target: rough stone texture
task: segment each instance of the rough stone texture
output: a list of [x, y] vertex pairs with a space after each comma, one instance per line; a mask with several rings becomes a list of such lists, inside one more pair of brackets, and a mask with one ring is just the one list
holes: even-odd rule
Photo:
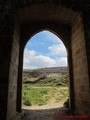
[[[90, 97], [89, 88], [90, 90], [89, 85], [89, 78], [88, 74], [87, 61], [86, 56], [87, 58], [86, 51], [86, 47], [85, 43], [84, 30], [83, 26], [82, 17], [79, 15], [78, 15], [75, 20], [73, 25], [72, 32], [72, 52], [73, 64], [73, 68], [74, 82], [74, 86], [75, 102], [75, 108], [79, 113], [83, 115], [84, 114], [88, 114], [89, 116], [89, 114], [86, 109], [90, 110], [90, 106], [89, 103], [90, 99], [89, 95]], [[87, 106], [86, 104], [88, 104], [88, 108]], [[86, 95], [87, 93], [88, 95], [88, 96]]]
[[14, 116], [9, 119], [11, 120], [21, 120], [22, 116], [20, 113], [15, 113], [17, 114], [13, 115]]
[[13, 42], [12, 46], [11, 59], [10, 64], [9, 79], [8, 94], [8, 103], [7, 114], [7, 118], [8, 120], [13, 116], [16, 114], [17, 99], [17, 87], [18, 73], [18, 66], [19, 52], [19, 37], [17, 31], [15, 31], [13, 35]]
[[[90, 0], [66, 0], [52, 0], [15, 0], [11, 0], [3, 1], [5, 0], [0, 0], [0, 119], [3, 120], [10, 120], [10, 119], [14, 120], [14, 118], [17, 120], [20, 118], [18, 117], [12, 117], [14, 116], [18, 116], [17, 113], [21, 111], [21, 102], [22, 74], [23, 54], [23, 50], [25, 45], [28, 41], [28, 39], [34, 35], [36, 33], [42, 30], [48, 30], [54, 33], [60, 37], [64, 43], [66, 47], [68, 53], [69, 73], [70, 79], [69, 83], [70, 99], [70, 108], [72, 108], [78, 112], [78, 113], [83, 114], [89, 115], [90, 111], [90, 56], [90, 17], [89, 13], [90, 9]], [[18, 24], [16, 28], [15, 25], [16, 19]], [[18, 31], [17, 30], [18, 27]]]
[[6, 27], [1, 31], [3, 32], [0, 32], [0, 117], [2, 120], [6, 119], [7, 109], [8, 91], [8, 89], [9, 75], [10, 61], [11, 53], [12, 39], [13, 29], [14, 23], [9, 19], [11, 18], [8, 18]]

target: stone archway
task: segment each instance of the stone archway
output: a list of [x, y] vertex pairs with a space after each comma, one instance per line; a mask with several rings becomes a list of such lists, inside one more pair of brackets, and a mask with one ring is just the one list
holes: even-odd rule
[[[53, 31], [49, 29], [45, 30], [44, 28], [43, 30], [39, 31], [32, 36], [29, 40], [25, 46], [24, 51], [23, 66], [24, 64], [23, 71], [23, 78], [28, 77], [26, 78], [28, 79], [30, 75], [30, 73], [29, 72], [34, 72], [35, 74], [40, 75], [40, 72], [42, 77], [42, 73], [41, 71], [43, 71], [44, 75], [48, 76], [46, 77], [52, 80], [54, 76], [55, 77], [58, 76], [60, 81], [60, 70], [63, 72], [67, 71], [63, 75], [66, 75], [68, 77], [69, 72], [68, 68], [67, 57], [67, 52], [66, 48], [64, 44], [60, 38], [58, 34], [57, 34]], [[49, 84], [46, 83], [44, 87], [44, 82], [43, 80], [41, 86], [39, 85], [38, 87], [44, 88], [45, 87], [49, 87], [54, 88], [49, 81]], [[55, 49], [54, 49], [56, 54], [51, 53], [49, 49], [50, 46], [55, 46]], [[30, 99], [31, 99], [35, 98], [33, 96], [29, 98], [30, 102], [29, 100], [30, 104], [31, 102], [30, 109], [34, 107], [35, 110], [35, 106], [31, 103], [33, 103]], [[68, 89], [68, 85], [66, 85], [67, 89], [67, 96], [69, 99], [69, 95], [68, 90], [71, 91]], [[27, 99], [26, 98], [23, 93], [22, 102], [25, 103], [23, 98]], [[59, 103], [63, 105], [62, 101], [58, 101], [58, 107], [60, 107]], [[56, 101], [53, 101], [53, 104], [51, 104], [52, 108], [54, 108], [54, 105]], [[32, 80], [30, 85], [33, 87], [35, 87], [34, 84], [31, 83], [33, 82]], [[22, 106], [22, 109], [24, 109], [26, 105], [24, 103]], [[24, 86], [26, 82], [24, 83], [23, 79], [22, 81], [23, 86]], [[49, 108], [49, 104], [50, 103], [46, 104], [47, 108]], [[40, 109], [39, 108], [38, 104], [36, 104], [36, 108]], [[38, 83], [37, 79], [34, 83]], [[56, 88], [61, 87], [56, 85]], [[36, 73], [32, 70], [35, 70], [36, 68]], [[35, 53], [33, 57], [32, 54], [34, 53]], [[28, 59], [29, 63], [26, 62]], [[44, 106], [41, 105], [42, 109]], [[59, 81], [57, 81], [57, 85], [59, 82]], [[55, 50], [58, 48], [58, 51]], [[27, 54], [30, 53], [31, 53], [31, 55]], [[65, 102], [65, 101], [67, 98], [63, 101]], [[31, 70], [28, 72], [29, 71], [26, 70]], [[26, 95], [28, 93], [27, 91]], [[38, 97], [38, 96], [36, 97], [37, 99]], [[62, 58], [63, 60], [60, 59]], [[70, 86], [69, 87], [71, 90]], [[28, 109], [29, 105], [27, 108]], [[61, 68], [59, 68], [60, 66]], [[62, 76], [62, 72], [61, 74]], [[42, 85], [43, 83], [43, 87]], [[23, 91], [24, 89], [21, 91]], [[62, 93], [61, 91], [60, 93]], [[62, 50], [59, 50], [60, 49]], [[59, 53], [56, 53], [57, 52]], [[55, 96], [54, 97], [55, 99]]]
[[[85, 49], [83, 49], [85, 46], [83, 29], [82, 16], [81, 18], [80, 13], [72, 11], [71, 10], [66, 8], [62, 6], [58, 6], [57, 10], [54, 4], [54, 7], [51, 3], [51, 8], [50, 5], [40, 5], [40, 9], [38, 4], [35, 4], [35, 7], [33, 4], [32, 7], [30, 9], [28, 8], [23, 9], [19, 14], [21, 14], [20, 19], [21, 23], [21, 34], [22, 38], [24, 41], [23, 45], [25, 45], [28, 39], [29, 38], [38, 31], [42, 30], [43, 29], [48, 29], [53, 31], [59, 35], [64, 43], [68, 52], [68, 60], [69, 66], [70, 80], [69, 84], [70, 90], [70, 107], [71, 109], [78, 108], [75, 106], [77, 106], [75, 101], [79, 101], [77, 97], [74, 97], [74, 94], [77, 94], [77, 87], [79, 90], [79, 84], [78, 86], [76, 81], [79, 79], [82, 79], [80, 75], [81, 74], [82, 74], [80, 70], [77, 69], [82, 69], [82, 64], [78, 67], [76, 64], [82, 63], [83, 60], [79, 61], [78, 61], [80, 56], [81, 57], [84, 59], [85, 55], [82, 54], [85, 54]], [[27, 13], [27, 11], [31, 12], [32, 14], [34, 10], [34, 14], [27, 17], [27, 14], [25, 17], [25, 13]], [[44, 13], [48, 14], [49, 17], [43, 16], [43, 12]], [[53, 9], [56, 9], [55, 13], [51, 12], [55, 10]], [[57, 15], [61, 12], [61, 15], [59, 16]], [[77, 72], [79, 72], [81, 73], [77, 75]], [[49, 10], [49, 14], [48, 12], [47, 10]], [[67, 17], [65, 16], [67, 13]], [[33, 9], [36, 8], [38, 9]], [[39, 18], [38, 16], [39, 13]], [[24, 40], [27, 39], [26, 41]], [[42, 14], [41, 12], [42, 10]], [[26, 19], [26, 23], [25, 21]], [[80, 51], [80, 55], [79, 53]], [[83, 86], [82, 84], [81, 86]], [[58, 12], [59, 10], [59, 13]], [[53, 13], [53, 16], [52, 14]], [[80, 45], [82, 46], [79, 46]], [[86, 66], [86, 63], [85, 64]]]
[[[72, 22], [74, 18], [75, 17], [79, 14], [75, 13], [77, 12], [71, 11], [69, 9], [62, 6], [58, 6], [57, 10], [56, 7], [56, 5], [50, 4], [49, 5], [45, 4], [35, 4], [34, 6], [33, 4], [31, 8], [26, 8], [21, 10], [21, 13], [20, 10], [18, 14], [21, 24], [21, 38], [23, 41], [21, 46], [22, 48], [22, 52], [23, 52], [24, 47], [30, 37], [34, 35], [32, 34], [38, 33], [36, 32], [44, 29], [48, 29], [55, 32], [56, 34], [62, 38], [62, 40], [64, 43], [68, 52], [68, 59], [69, 67], [70, 79], [69, 86], [71, 90], [70, 91], [70, 108], [74, 109], [74, 93], [73, 76], [73, 72], [72, 57], [71, 38], [71, 34]], [[20, 101], [18, 101], [18, 109], [21, 110], [21, 105], [20, 107], [21, 100], [21, 98], [18, 98]], [[48, 14], [49, 16], [47, 19], [46, 16], [43, 16], [43, 13]], [[19, 80], [22, 78], [19, 78], [18, 83], [19, 81], [18, 85], [20, 85], [20, 82], [23, 82]], [[21, 58], [23, 53], [22, 53], [21, 52], [20, 60]], [[23, 71], [22, 70], [21, 66], [19, 71]], [[30, 12], [32, 13], [34, 10], [34, 13], [32, 14], [29, 14]], [[65, 17], [65, 14], [69, 15], [67, 16], [69, 17]], [[55, 10], [53, 9], [55, 9], [56, 9], [55, 13], [52, 12]], [[22, 74], [21, 72], [19, 76], [22, 76]], [[59, 16], [57, 15], [61, 13], [61, 15]], [[28, 15], [26, 15], [26, 14], [28, 11]], [[20, 93], [22, 91], [19, 89]], [[39, 15], [39, 16], [36, 15], [40, 14]], [[18, 95], [19, 97], [21, 96], [19, 95]], [[51, 14], [53, 13], [53, 15]], [[20, 86], [18, 87], [20, 88]], [[41, 12], [42, 11], [44, 12]], [[55, 20], [52, 20], [53, 19]], [[21, 65], [21, 62], [20, 63]]]
[[[72, 79], [73, 77], [71, 73], [72, 73], [72, 61], [70, 60], [71, 56], [73, 55], [71, 54], [71, 47], [70, 47], [70, 35], [69, 34], [70, 34], [70, 28], [65, 26], [65, 25], [63, 26], [62, 24], [61, 27], [59, 30], [61, 29], [61, 32], [63, 32], [63, 28], [66, 28], [67, 30], [65, 32], [64, 35], [62, 35], [63, 36], [63, 39], [64, 39], [64, 35], [67, 36], [68, 33], [68, 37], [67, 38], [68, 41], [64, 41], [64, 40], [62, 40], [64, 43], [66, 47], [68, 53], [68, 64], [70, 64], [70, 66], [69, 66], [69, 73], [70, 75], [69, 76], [71, 77], [69, 79]], [[73, 93], [73, 79], [72, 82], [69, 84], [69, 88], [72, 89], [72, 91], [69, 91], [69, 92], [72, 92], [70, 93], [70, 108], [72, 108], [73, 109], [74, 106], [74, 103], [73, 103], [74, 100], [73, 100], [73, 97], [72, 96], [75, 94]], [[45, 23], [43, 23], [41, 24], [41, 29], [40, 29], [40, 25], [38, 30], [39, 32], [41, 30], [44, 29], [44, 26], [47, 26], [47, 29], [48, 29], [48, 25], [45, 25]], [[55, 31], [54, 33], [56, 33], [58, 36], [60, 36], [60, 31], [59, 31], [59, 34], [56, 33]], [[52, 24], [50, 25], [50, 23], [49, 23], [49, 26], [53, 26]], [[50, 31], [53, 31], [53, 30], [50, 30], [50, 28], [49, 29]], [[20, 103], [18, 103], [19, 104], [18, 106], [20, 105]], [[55, 27], [55, 24], [54, 24], [54, 27]], [[43, 28], [42, 25], [44, 25]], [[37, 27], [35, 28], [37, 30]], [[31, 30], [31, 32], [34, 32]], [[38, 31], [35, 31], [35, 33]], [[34, 33], [32, 35], [33, 36]], [[21, 109], [21, 107], [19, 109]], [[26, 25], [29, 26], [29, 25]], [[52, 28], [55, 29], [55, 28]], [[20, 82], [20, 79], [19, 82]], [[20, 96], [20, 95], [17, 95]], [[34, 24], [35, 25], [35, 23]], [[26, 43], [25, 44], [26, 45]], [[23, 47], [24, 48], [24, 46]], [[38, 25], [37, 25], [38, 26]], [[57, 26], [56, 26], [57, 27]], [[65, 40], [66, 40], [66, 39]], [[69, 46], [68, 46], [69, 45]], [[22, 52], [23, 52], [23, 51]], [[20, 57], [21, 58], [21, 57]], [[20, 70], [19, 70], [20, 71]], [[21, 79], [21, 78], [20, 78]], [[20, 83], [19, 83], [20, 84]], [[19, 87], [20, 88], [20, 87]], [[20, 90], [20, 89], [19, 89]], [[20, 101], [21, 102], [21, 101]]]
[[[25, 4], [25, 6], [20, 8], [21, 9], [16, 10], [17, 14], [15, 20], [15, 12], [13, 16], [7, 12], [6, 11], [4, 15], [8, 16], [4, 26], [3, 27], [2, 32], [0, 32], [1, 38], [0, 50], [3, 51], [0, 55], [2, 55], [1, 62], [1, 70], [0, 74], [1, 80], [0, 84], [1, 86], [1, 103], [0, 101], [1, 107], [0, 114], [2, 119], [9, 120], [15, 115], [18, 116], [18, 112], [22, 111], [21, 110], [21, 90], [22, 74], [23, 50], [25, 45], [30, 37], [38, 31], [44, 29], [49, 29], [60, 35], [67, 49], [68, 53], [69, 70], [70, 74], [70, 91], [71, 99], [70, 101], [71, 105], [70, 107], [74, 109], [76, 111], [81, 114], [85, 114], [89, 115], [90, 111], [90, 97], [89, 99], [90, 93], [90, 83], [89, 76], [90, 78], [89, 59], [90, 59], [89, 54], [89, 48], [90, 44], [89, 39], [89, 34], [90, 30], [88, 25], [86, 25], [90, 23], [86, 20], [86, 16], [89, 20], [89, 14], [87, 10], [88, 9], [87, 4], [82, 3], [82, 6], [79, 7], [80, 3], [76, 2], [75, 6], [72, 1], [71, 4], [66, 4], [62, 2], [56, 1], [58, 2], [43, 1], [45, 2], [39, 1], [34, 1], [33, 3], [29, 4]], [[10, 5], [8, 9], [6, 6], [6, 10], [11, 8]], [[6, 71], [2, 68], [7, 68]], [[7, 61], [3, 59], [6, 57]], [[74, 7], [72, 9], [72, 3]], [[74, 8], [77, 6], [77, 9]], [[4, 107], [1, 105], [4, 104]], [[4, 90], [3, 92], [3, 88], [5, 88]], [[15, 7], [17, 6], [12, 5]], [[13, 7], [12, 10], [13, 12]], [[18, 88], [17, 86], [18, 83]]]

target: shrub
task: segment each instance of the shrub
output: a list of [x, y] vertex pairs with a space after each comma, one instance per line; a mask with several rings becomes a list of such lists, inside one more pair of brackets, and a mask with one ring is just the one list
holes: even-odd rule
[[23, 104], [26, 106], [31, 106], [31, 104], [29, 100], [27, 99], [25, 99]]

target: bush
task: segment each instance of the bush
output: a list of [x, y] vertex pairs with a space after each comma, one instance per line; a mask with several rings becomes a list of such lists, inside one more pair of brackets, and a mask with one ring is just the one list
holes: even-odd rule
[[31, 104], [29, 100], [27, 99], [25, 99], [23, 104], [26, 106], [31, 106]]

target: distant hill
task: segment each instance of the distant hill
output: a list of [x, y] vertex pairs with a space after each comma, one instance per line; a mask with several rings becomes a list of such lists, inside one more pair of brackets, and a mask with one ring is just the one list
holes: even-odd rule
[[24, 69], [23, 72], [23, 77], [28, 77], [33, 76], [31, 77], [36, 77], [44, 75], [48, 76], [49, 75], [63, 75], [67, 74], [68, 70], [68, 68], [66, 67], [46, 67], [48, 68], [43, 68], [35, 69], [31, 70], [33, 69]]
[[28, 84], [32, 83], [31, 84], [43, 86], [43, 85], [50, 86], [66, 86], [68, 82], [68, 73], [67, 75], [68, 71], [68, 68], [66, 67], [52, 67], [48, 68], [43, 68], [32, 70], [23, 70], [23, 83], [27, 84], [30, 83]]

